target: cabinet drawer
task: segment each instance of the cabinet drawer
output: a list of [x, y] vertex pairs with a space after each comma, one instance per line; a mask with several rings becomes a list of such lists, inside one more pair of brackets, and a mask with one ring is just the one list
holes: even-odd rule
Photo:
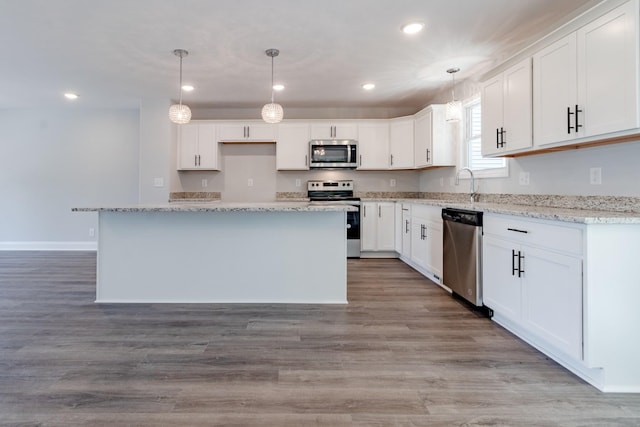
[[418, 217], [431, 220], [435, 222], [441, 222], [441, 216], [442, 208], [440, 207], [421, 204], [412, 204], [411, 211], [412, 217]]
[[582, 228], [578, 226], [563, 225], [553, 222], [539, 220], [533, 221], [511, 216], [488, 215], [485, 213], [483, 221], [483, 229], [484, 233], [502, 237], [516, 242], [543, 247], [556, 251], [580, 255], [583, 253], [583, 235]]

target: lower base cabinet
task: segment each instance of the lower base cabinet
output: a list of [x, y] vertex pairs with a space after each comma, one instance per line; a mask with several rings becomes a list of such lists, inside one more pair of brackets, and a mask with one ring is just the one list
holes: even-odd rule
[[361, 250], [364, 252], [395, 251], [396, 240], [395, 237], [395, 202], [363, 202], [361, 208]]
[[411, 207], [410, 236], [410, 253], [409, 258], [414, 266], [425, 271], [440, 284], [442, 274], [443, 260], [442, 256], [443, 250], [443, 228], [441, 216], [442, 208], [438, 207], [415, 204]]

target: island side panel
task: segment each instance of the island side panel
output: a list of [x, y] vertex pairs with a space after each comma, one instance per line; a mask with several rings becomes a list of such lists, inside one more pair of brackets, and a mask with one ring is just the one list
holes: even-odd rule
[[319, 212], [119, 212], [102, 211], [99, 218], [98, 267], [96, 302], [110, 302], [269, 303], [330, 303], [343, 304], [347, 302], [346, 240], [345, 215], [343, 211]]

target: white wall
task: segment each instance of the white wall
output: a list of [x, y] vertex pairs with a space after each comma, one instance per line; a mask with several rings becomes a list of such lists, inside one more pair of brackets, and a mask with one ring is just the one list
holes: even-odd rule
[[[640, 142], [631, 142], [612, 145], [536, 155], [509, 159], [509, 178], [489, 178], [476, 180], [477, 189], [482, 193], [545, 194], [562, 195], [603, 195], [640, 197], [640, 168], [638, 164], [640, 157]], [[451, 186], [449, 180], [456, 175], [454, 167], [423, 171], [420, 177], [420, 190], [427, 192], [461, 192], [465, 193], [469, 191], [469, 183], [467, 179], [461, 180], [460, 186]], [[593, 167], [602, 167], [602, 185], [593, 185], [589, 184], [589, 169]], [[526, 186], [519, 185], [519, 174], [524, 171], [530, 173], [530, 184]], [[440, 185], [440, 177], [444, 178], [444, 186]], [[467, 177], [466, 173], [460, 177]]]
[[72, 248], [66, 242], [92, 241], [88, 233], [89, 228], [97, 229], [96, 213], [71, 213], [72, 207], [137, 203], [138, 197], [139, 114], [136, 110], [25, 109], [21, 110], [0, 110], [0, 244], [0, 248]]
[[[143, 204], [151, 204], [164, 203], [168, 201], [171, 182], [177, 178], [176, 165], [175, 135], [177, 131], [177, 126], [171, 123], [168, 118], [168, 111], [171, 103], [167, 99], [153, 100], [146, 99], [141, 102], [140, 115], [140, 148], [139, 202]], [[162, 182], [162, 186], [157, 186], [155, 182], [159, 178]]]

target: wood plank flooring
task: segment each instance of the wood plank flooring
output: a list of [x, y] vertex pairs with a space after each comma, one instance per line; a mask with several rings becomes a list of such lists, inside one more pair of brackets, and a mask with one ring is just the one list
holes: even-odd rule
[[140, 304], [130, 305], [94, 304], [96, 253], [42, 252], [0, 252], [0, 425], [71, 425], [202, 426], [627, 426], [640, 426], [640, 395], [602, 394], [489, 320], [477, 314], [398, 260], [349, 260], [348, 306], [289, 305]]

